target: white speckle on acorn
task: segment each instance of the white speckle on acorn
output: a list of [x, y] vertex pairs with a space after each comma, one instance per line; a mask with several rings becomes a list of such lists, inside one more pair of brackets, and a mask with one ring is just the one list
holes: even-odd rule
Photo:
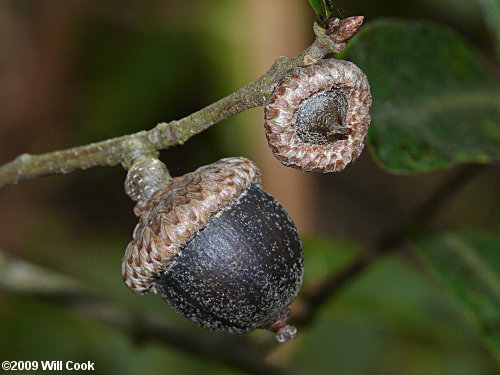
[[259, 328], [266, 328], [277, 332], [277, 339], [281, 342], [294, 336], [291, 328], [281, 329], [287, 325], [290, 305], [300, 288], [303, 275], [302, 245], [293, 222], [280, 204], [259, 186], [259, 171], [249, 160], [242, 158], [228, 158], [199, 169], [192, 173], [172, 179], [137, 210], [141, 216], [123, 260], [123, 275], [125, 283], [135, 292], [142, 293], [153, 290], [160, 294], [175, 310], [195, 323], [208, 329], [230, 333], [243, 333]]

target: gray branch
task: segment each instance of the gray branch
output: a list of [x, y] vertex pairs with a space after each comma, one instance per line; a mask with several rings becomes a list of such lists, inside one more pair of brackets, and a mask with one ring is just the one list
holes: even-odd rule
[[10, 162], [0, 167], [0, 188], [25, 180], [55, 174], [69, 173], [75, 170], [92, 168], [98, 166], [115, 166], [121, 164], [127, 169], [130, 165], [130, 160], [134, 159], [137, 151], [129, 145], [143, 144], [142, 148], [154, 155], [158, 150], [168, 148], [185, 142], [191, 137], [216, 124], [245, 110], [255, 107], [264, 105], [278, 83], [290, 70], [297, 67], [311, 64], [323, 58], [329, 53], [338, 52], [341, 47], [319, 27], [314, 27], [317, 35], [313, 44], [299, 55], [293, 58], [279, 57], [267, 72], [255, 81], [220, 100], [182, 119], [165, 123], [161, 123], [149, 131], [144, 131], [78, 147], [38, 155], [22, 154]]

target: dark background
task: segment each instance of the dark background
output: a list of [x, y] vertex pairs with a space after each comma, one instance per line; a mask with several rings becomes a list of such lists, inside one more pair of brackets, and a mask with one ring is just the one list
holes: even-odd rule
[[[311, 43], [314, 15], [305, 0], [109, 1], [1, 0], [0, 13], [0, 164], [24, 152], [39, 153], [96, 141], [153, 127], [156, 123], [184, 117], [260, 76], [279, 55], [294, 56]], [[274, 348], [266, 358], [267, 363], [288, 366], [304, 373], [349, 375], [360, 374], [494, 374], [499, 368], [481, 344], [469, 321], [408, 248], [398, 254], [381, 260], [355, 280], [324, 308], [294, 342]], [[379, 168], [366, 149], [358, 161], [340, 174], [322, 175], [305, 174], [281, 166], [266, 147], [261, 107], [231, 118], [177, 147], [162, 152], [161, 157], [175, 176], [225, 157], [243, 155], [253, 159], [263, 170], [264, 187], [284, 205], [298, 226], [305, 243], [306, 283], [318, 278], [420, 206], [422, 202], [461, 169], [457, 167], [414, 176], [394, 176]], [[122, 189], [125, 173], [120, 167], [91, 170], [25, 182], [0, 191], [0, 251], [64, 273], [84, 282], [91, 289], [108, 294], [127, 306], [157, 312], [182, 327], [193, 328], [156, 297], [132, 295], [121, 282], [120, 261], [136, 223], [132, 203]], [[46, 300], [0, 291], [0, 359], [95, 361], [97, 374], [184, 374], [239, 373], [243, 371], [158, 342], [135, 342], [127, 333], [94, 322]], [[372, 1], [336, 1], [339, 16], [365, 15], [367, 22], [381, 16], [431, 20], [455, 28], [493, 66], [496, 52], [478, 1], [454, 0]], [[428, 225], [432, 228], [458, 225], [476, 229], [496, 230], [497, 170], [485, 166], [441, 207]], [[270, 333], [258, 332], [248, 335], [259, 342], [269, 340]]]

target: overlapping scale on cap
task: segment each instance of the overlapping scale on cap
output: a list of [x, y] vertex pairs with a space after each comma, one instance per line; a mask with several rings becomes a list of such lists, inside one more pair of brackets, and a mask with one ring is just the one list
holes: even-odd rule
[[139, 222], [134, 231], [133, 239], [127, 247], [122, 264], [122, 274], [125, 284], [133, 291], [142, 294], [154, 289], [155, 276], [167, 267], [174, 258], [197, 233], [206, 226], [210, 219], [225, 207], [231, 205], [251, 185], [260, 183], [259, 170], [250, 160], [240, 157], [235, 157], [220, 160], [207, 166], [202, 167], [191, 173], [171, 179], [146, 202], [142, 205], [136, 206], [136, 213], [140, 217]]
[[[265, 111], [265, 128], [269, 146], [276, 157], [285, 165], [305, 171], [312, 171], [325, 173], [341, 171], [359, 156], [364, 146], [364, 141], [370, 121], [370, 108], [372, 100], [368, 81], [366, 76], [355, 64], [343, 60], [327, 59], [312, 65], [297, 68], [287, 75], [276, 88], [266, 104]], [[337, 89], [341, 90], [347, 101], [347, 108], [345, 121], [343, 125], [348, 131], [349, 135], [344, 139], [335, 140], [325, 144], [315, 144], [303, 142], [297, 134], [294, 120], [300, 104], [306, 99], [319, 92], [332, 90]]]

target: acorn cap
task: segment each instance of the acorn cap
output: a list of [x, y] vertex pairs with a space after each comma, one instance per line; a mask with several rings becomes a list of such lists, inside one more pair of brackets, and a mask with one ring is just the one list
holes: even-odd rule
[[[335, 59], [326, 59], [312, 65], [296, 68], [281, 81], [269, 99], [265, 109], [265, 129], [269, 145], [273, 153], [284, 165], [303, 170], [327, 173], [342, 170], [359, 156], [364, 146], [364, 141], [370, 121], [370, 107], [372, 102], [368, 80], [364, 73], [354, 63]], [[308, 134], [307, 123], [312, 117], [330, 127], [333, 121], [331, 117], [338, 117], [339, 126], [321, 139], [321, 133]]]
[[141, 217], [133, 233], [133, 239], [127, 247], [122, 264], [122, 274], [124, 282], [132, 291], [142, 294], [155, 290], [154, 285], [156, 276], [172, 263], [174, 258], [199, 231], [206, 227], [211, 218], [216, 215], [219, 211], [235, 202], [244, 191], [253, 184], [260, 184], [259, 170], [250, 160], [240, 157], [234, 157], [220, 160], [214, 163], [200, 168], [191, 173], [169, 180], [144, 203], [139, 203], [135, 208], [136, 215]]

